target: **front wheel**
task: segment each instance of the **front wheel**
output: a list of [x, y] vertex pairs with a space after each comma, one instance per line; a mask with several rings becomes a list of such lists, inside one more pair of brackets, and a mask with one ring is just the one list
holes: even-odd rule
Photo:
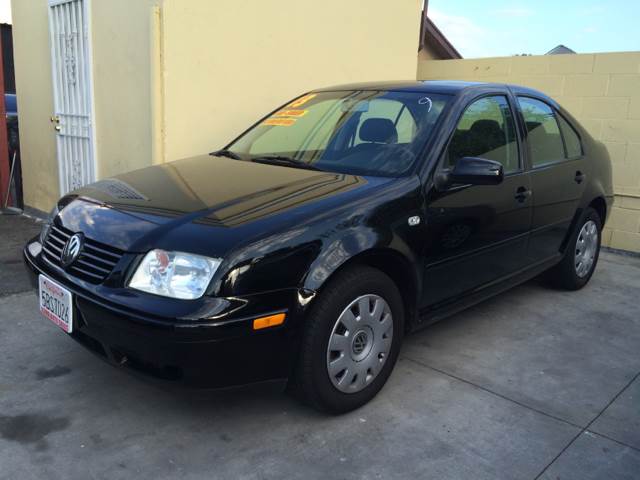
[[589, 207], [585, 210], [570, 239], [563, 260], [550, 271], [548, 277], [556, 286], [569, 290], [576, 290], [585, 286], [592, 276], [598, 261], [601, 243], [601, 236], [602, 222], [599, 215], [594, 209]]
[[295, 387], [303, 400], [318, 409], [334, 413], [343, 413], [357, 408], [371, 400], [385, 384], [396, 362], [402, 340], [404, 327], [404, 312], [402, 298], [394, 282], [381, 271], [365, 266], [358, 266], [339, 273], [321, 292], [306, 321], [301, 351], [295, 379]]

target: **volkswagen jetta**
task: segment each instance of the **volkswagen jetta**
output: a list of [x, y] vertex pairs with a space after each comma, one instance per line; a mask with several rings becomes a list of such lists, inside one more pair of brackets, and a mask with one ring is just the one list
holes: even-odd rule
[[611, 166], [607, 152], [567, 111], [543, 93], [517, 86], [434, 81], [341, 86], [308, 92], [269, 114], [224, 148], [207, 155], [154, 166], [90, 184], [59, 199], [40, 235], [26, 244], [23, 256], [39, 290], [40, 311], [68, 334], [112, 364], [166, 380], [215, 387], [286, 378], [290, 389], [316, 408], [342, 413], [367, 403], [382, 388], [394, 367], [404, 335], [545, 272], [557, 286], [573, 291], [588, 283], [598, 260], [602, 228], [612, 204]]

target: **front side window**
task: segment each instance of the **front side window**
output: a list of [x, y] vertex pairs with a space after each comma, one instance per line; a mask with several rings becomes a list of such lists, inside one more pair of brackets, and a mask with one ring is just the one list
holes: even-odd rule
[[502, 164], [505, 175], [519, 170], [519, 154], [514, 119], [506, 96], [489, 96], [475, 101], [466, 109], [461, 118], [454, 133], [446, 153], [446, 160], [449, 167], [453, 168], [459, 159], [465, 157], [478, 157], [496, 161]]
[[420, 92], [385, 91], [338, 91], [311, 93], [295, 100], [256, 125], [227, 148], [243, 160], [261, 162], [288, 160], [290, 165], [305, 166], [335, 172], [362, 175], [387, 176], [402, 176], [412, 167], [428, 140], [441, 113], [449, 100], [450, 96]]
[[563, 141], [557, 120], [553, 110], [549, 105], [539, 100], [527, 97], [519, 97], [518, 100], [527, 130], [527, 140], [532, 166], [535, 167], [565, 160], [565, 153]]

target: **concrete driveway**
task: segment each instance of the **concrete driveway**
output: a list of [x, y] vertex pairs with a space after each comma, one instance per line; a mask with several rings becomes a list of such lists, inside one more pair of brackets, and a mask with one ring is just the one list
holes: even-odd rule
[[273, 388], [252, 388], [241, 391], [203, 392], [161, 388], [117, 371], [83, 349], [37, 312], [36, 298], [15, 266], [15, 255], [25, 238], [38, 229], [28, 219], [0, 217], [0, 234], [3, 245], [0, 308], [0, 470], [1, 479], [194, 479], [198, 478], [261, 479], [366, 479], [415, 478], [452, 479], [640, 479], [640, 328], [640, 259], [604, 253], [592, 282], [579, 293], [555, 292], [533, 281], [407, 338], [400, 360], [387, 386], [371, 404], [342, 417], [327, 417], [302, 406]]

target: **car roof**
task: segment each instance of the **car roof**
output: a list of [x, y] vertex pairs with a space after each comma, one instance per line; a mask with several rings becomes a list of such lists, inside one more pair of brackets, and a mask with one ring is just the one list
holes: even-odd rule
[[521, 86], [501, 83], [477, 82], [450, 80], [426, 80], [424, 81], [397, 81], [375, 82], [356, 83], [333, 86], [314, 90], [314, 92], [329, 91], [354, 90], [380, 90], [414, 92], [427, 92], [433, 94], [444, 94], [455, 95], [465, 90], [470, 89], [495, 86], [503, 88], [508, 87], [515, 93], [535, 96], [544, 98], [551, 100], [548, 96], [541, 92], [530, 88]]
[[313, 91], [359, 90], [382, 90], [401, 91], [422, 92], [452, 94], [457, 93], [464, 89], [469, 87], [483, 85], [481, 82], [453, 81], [430, 80], [426, 81], [396, 81], [374, 82], [368, 82], [339, 85], [318, 89]]

